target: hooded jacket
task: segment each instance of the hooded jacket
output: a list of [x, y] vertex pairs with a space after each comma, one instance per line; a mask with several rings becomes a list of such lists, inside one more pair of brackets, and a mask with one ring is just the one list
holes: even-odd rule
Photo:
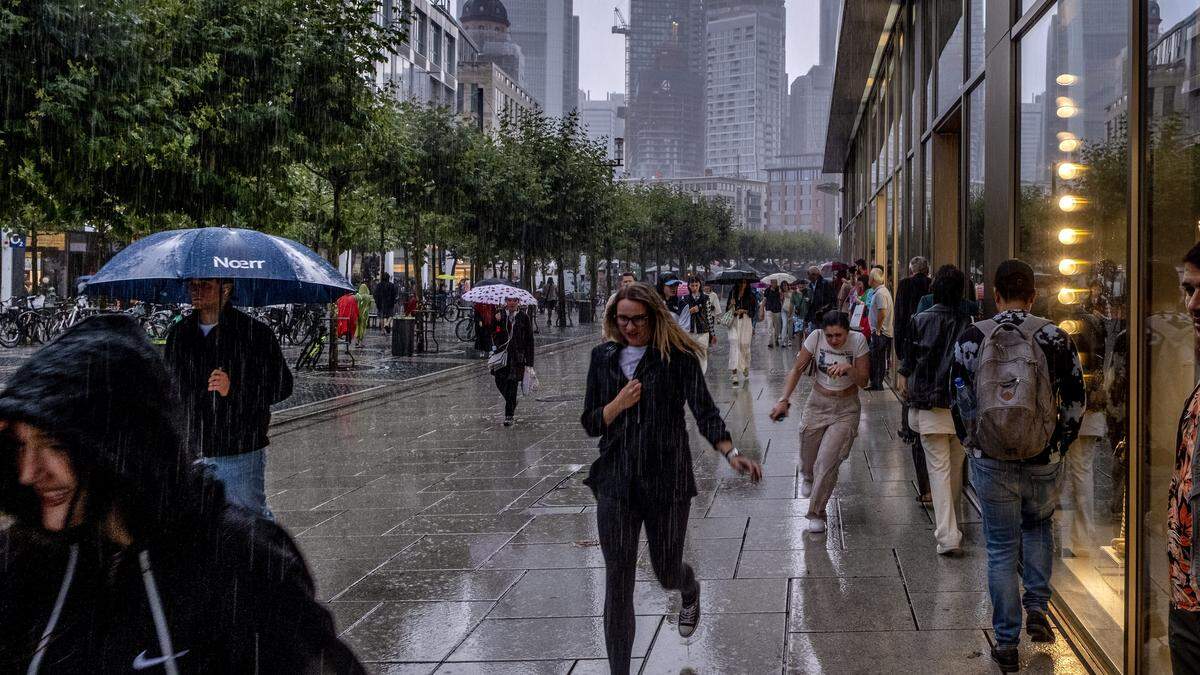
[[[199, 316], [195, 312], [175, 325], [168, 334], [164, 356], [168, 370], [174, 375], [186, 416], [187, 437], [195, 451], [207, 457], [230, 456], [259, 450], [269, 445], [270, 406], [291, 396], [293, 385], [292, 375], [285, 362], [278, 342], [270, 328], [228, 305], [221, 313], [219, 322], [206, 337], [199, 327]], [[213, 369], [222, 368], [230, 375], [230, 393], [223, 397], [208, 390], [208, 381]]]
[[[0, 510], [16, 522], [0, 534], [0, 672], [79, 673], [179, 672], [184, 673], [273, 673], [364, 672], [351, 651], [338, 641], [330, 614], [314, 599], [312, 579], [291, 537], [279, 526], [228, 506], [220, 483], [196, 466], [179, 432], [179, 408], [169, 376], [137, 323], [121, 314], [90, 318], [65, 332], [18, 370], [0, 397], [0, 420], [26, 422], [52, 434], [68, 452], [80, 487], [82, 523], [60, 533], [42, 530], [36, 494], [18, 483], [13, 438], [0, 438]], [[123, 548], [101, 534], [101, 522], [116, 509], [133, 543]]]
[[972, 322], [971, 317], [958, 309], [942, 304], [938, 304], [925, 311], [911, 317], [906, 332], [904, 356], [898, 369], [899, 374], [907, 378], [906, 403], [913, 408], [923, 410], [938, 408], [950, 409], [953, 398], [950, 377], [956, 341], [961, 334]]
[[603, 410], [628, 382], [620, 366], [620, 353], [626, 347], [616, 342], [608, 342], [592, 350], [581, 424], [589, 436], [600, 436], [599, 457], [592, 465], [585, 482], [598, 496], [626, 500], [636, 497], [650, 503], [686, 501], [697, 494], [683, 406], [690, 407], [700, 433], [714, 446], [730, 438], [719, 410], [713, 402], [697, 359], [689, 353], [674, 353], [668, 362], [655, 347], [647, 348], [633, 376], [643, 384], [639, 403], [617, 416], [611, 424], [605, 424]]

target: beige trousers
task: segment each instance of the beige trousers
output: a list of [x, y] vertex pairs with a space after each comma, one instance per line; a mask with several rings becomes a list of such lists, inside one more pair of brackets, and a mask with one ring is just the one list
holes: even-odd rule
[[825, 518], [827, 504], [837, 482], [840, 465], [848, 457], [858, 429], [861, 410], [858, 394], [842, 397], [831, 396], [814, 391], [809, 396], [800, 430], [802, 478], [813, 483], [807, 517]]
[[729, 370], [736, 371], [748, 370], [750, 366], [751, 342], [753, 335], [753, 323], [748, 316], [735, 317], [728, 330], [729, 348]]

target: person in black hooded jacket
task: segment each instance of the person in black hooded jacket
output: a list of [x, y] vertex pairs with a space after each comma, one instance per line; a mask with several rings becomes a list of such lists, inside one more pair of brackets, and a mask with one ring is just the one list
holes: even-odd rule
[[0, 535], [0, 673], [124, 673], [143, 670], [172, 673], [365, 673], [352, 652], [337, 639], [331, 615], [314, 599], [314, 584], [292, 537], [274, 523], [228, 505], [222, 484], [200, 467], [179, 432], [181, 411], [164, 365], [134, 319], [118, 314], [90, 318], [71, 328], [20, 367], [0, 397], [0, 511], [13, 521]]

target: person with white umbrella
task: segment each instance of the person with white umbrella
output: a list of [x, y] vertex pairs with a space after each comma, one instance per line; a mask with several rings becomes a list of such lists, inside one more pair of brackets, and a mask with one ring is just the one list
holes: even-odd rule
[[516, 295], [505, 298], [505, 306], [496, 317], [494, 341], [496, 354], [503, 354], [503, 364], [493, 370], [496, 385], [504, 400], [504, 427], [513, 426], [517, 399], [518, 389], [525, 375], [525, 369], [533, 367], [535, 353], [532, 322], [529, 316], [521, 307], [520, 301]]

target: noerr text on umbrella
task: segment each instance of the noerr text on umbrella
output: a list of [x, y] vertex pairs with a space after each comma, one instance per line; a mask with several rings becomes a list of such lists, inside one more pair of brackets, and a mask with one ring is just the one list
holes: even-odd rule
[[235, 269], [262, 269], [266, 260], [244, 260], [232, 259], [225, 257], [213, 256], [213, 263], [214, 268], [221, 267]]

